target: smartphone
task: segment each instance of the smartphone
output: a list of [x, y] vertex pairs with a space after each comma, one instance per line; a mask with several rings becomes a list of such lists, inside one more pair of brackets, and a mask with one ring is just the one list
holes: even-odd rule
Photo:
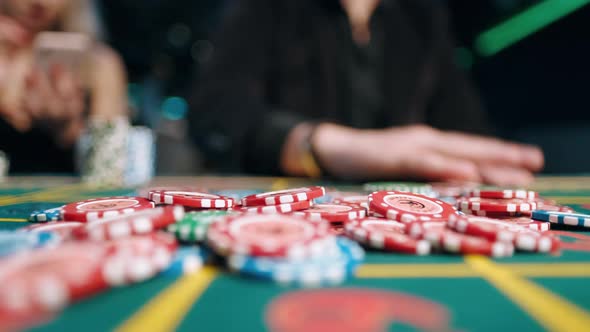
[[34, 56], [36, 64], [44, 70], [48, 71], [51, 66], [57, 64], [63, 66], [79, 77], [84, 77], [86, 64], [86, 59], [90, 49], [91, 42], [89, 37], [81, 33], [61, 32], [41, 32], [36, 38], [33, 45]]

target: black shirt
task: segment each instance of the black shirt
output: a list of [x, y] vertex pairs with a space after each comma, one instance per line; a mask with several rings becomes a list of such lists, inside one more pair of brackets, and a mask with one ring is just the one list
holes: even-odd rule
[[383, 79], [384, 66], [383, 27], [383, 8], [379, 6], [370, 21], [371, 37], [367, 45], [359, 45], [353, 39], [348, 18], [344, 12], [340, 13], [337, 22], [338, 28], [339, 68], [341, 91], [340, 108], [343, 113], [346, 124], [358, 128], [377, 128], [383, 125], [384, 102], [383, 97], [384, 92]]
[[453, 63], [453, 46], [448, 31], [446, 12], [439, 2], [428, 0], [383, 0], [371, 22], [372, 42], [366, 47], [360, 47], [353, 43], [346, 15], [337, 0], [236, 0], [214, 41], [215, 50], [211, 61], [207, 64], [189, 113], [191, 129], [190, 133], [215, 171], [244, 172], [266, 174], [279, 174], [281, 149], [290, 131], [303, 121], [328, 121], [359, 128], [381, 128], [422, 123], [436, 128], [476, 133], [488, 133], [488, 121], [477, 94], [465, 76]]

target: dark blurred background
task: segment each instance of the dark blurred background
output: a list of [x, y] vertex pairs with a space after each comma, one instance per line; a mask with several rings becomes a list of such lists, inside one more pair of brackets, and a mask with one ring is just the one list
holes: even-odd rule
[[[456, 39], [456, 63], [469, 72], [482, 95], [487, 108], [503, 137], [541, 145], [546, 153], [546, 173], [590, 172], [590, 104], [588, 98], [590, 67], [590, 0], [446, 0], [449, 10]], [[103, 0], [101, 9], [106, 23], [108, 42], [123, 55], [129, 72], [129, 92], [135, 113], [135, 121], [155, 128], [158, 134], [158, 170], [160, 174], [173, 174], [193, 173], [201, 169], [201, 158], [187, 139], [186, 117], [189, 97], [199, 87], [196, 78], [202, 65], [215, 56], [215, 45], [209, 38], [218, 25], [228, 4], [236, 0]]]

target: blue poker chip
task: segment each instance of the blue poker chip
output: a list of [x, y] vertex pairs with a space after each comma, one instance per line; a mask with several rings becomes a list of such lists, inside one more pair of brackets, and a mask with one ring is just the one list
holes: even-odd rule
[[30, 222], [42, 223], [52, 221], [56, 221], [61, 220], [60, 211], [63, 206], [53, 208], [49, 209], [41, 210], [34, 211], [30, 214], [29, 219]]
[[342, 237], [336, 237], [333, 248], [327, 248], [324, 255], [305, 261], [292, 261], [287, 259], [263, 257], [241, 256], [232, 256], [228, 258], [228, 264], [230, 268], [243, 274], [256, 277], [261, 279], [272, 280], [283, 285], [293, 285], [307, 287], [332, 286], [340, 284], [353, 275], [357, 266], [364, 260], [364, 251], [357, 243], [349, 239]]
[[538, 210], [534, 210], [531, 217], [532, 219], [542, 221], [558, 224], [590, 228], [590, 215], [573, 213], [552, 211]]
[[161, 274], [168, 277], [177, 277], [199, 271], [209, 259], [211, 253], [206, 247], [193, 246], [188, 247], [180, 247], [175, 253], [171, 263]]
[[9, 231], [0, 231], [0, 257], [11, 255], [20, 252], [59, 244], [59, 237], [52, 233], [41, 232], [39, 233], [33, 233]]

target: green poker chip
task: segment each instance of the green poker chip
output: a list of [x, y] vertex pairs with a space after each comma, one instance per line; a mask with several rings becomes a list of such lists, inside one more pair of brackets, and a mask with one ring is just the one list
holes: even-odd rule
[[193, 211], [185, 214], [184, 218], [169, 226], [168, 228], [168, 232], [173, 233], [180, 242], [203, 242], [206, 238], [207, 231], [210, 225], [219, 218], [227, 215], [229, 211], [219, 210], [208, 210], [204, 211]]
[[432, 197], [436, 197], [436, 193], [431, 185], [426, 183], [412, 182], [370, 182], [364, 184], [363, 188], [366, 192], [385, 191], [389, 191], [408, 192], [427, 196]]

